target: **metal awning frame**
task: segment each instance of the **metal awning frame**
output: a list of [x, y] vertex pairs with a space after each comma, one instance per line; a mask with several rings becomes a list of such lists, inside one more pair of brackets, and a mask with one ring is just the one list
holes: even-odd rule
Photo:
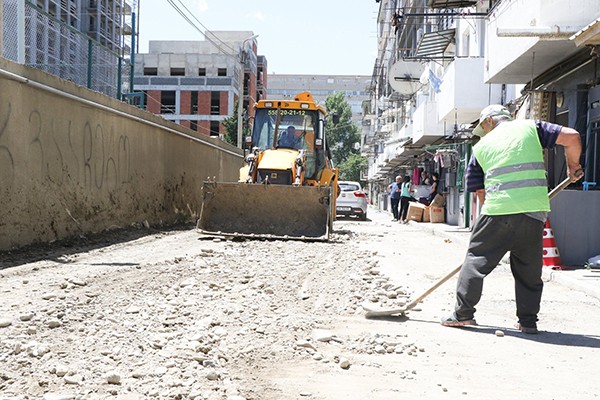
[[435, 9], [451, 9], [467, 7], [471, 7], [477, 5], [478, 0], [429, 0], [428, 6]]
[[449, 29], [445, 30], [430, 32], [423, 35], [418, 45], [413, 58], [430, 57], [437, 55], [443, 56], [444, 53], [454, 38], [456, 33], [456, 29]]

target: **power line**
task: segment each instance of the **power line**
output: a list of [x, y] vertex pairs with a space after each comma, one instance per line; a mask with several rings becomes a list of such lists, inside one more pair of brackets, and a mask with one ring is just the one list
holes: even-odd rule
[[[200, 33], [204, 35], [205, 39], [214, 45], [217, 49], [217, 50], [225, 55], [235, 58], [237, 61], [238, 55], [230, 53], [222, 49], [221, 46], [205, 34], [190, 18], [178, 5], [174, 3], [174, 0], [167, 0], [170, 5], [195, 29]], [[186, 9], [189, 14], [189, 11], [186, 7]], [[194, 17], [196, 20], [198, 18]], [[235, 50], [232, 48], [233, 52]]]
[[234, 53], [237, 51], [227, 43], [222, 40], [217, 36], [212, 33], [190, 10], [186, 7], [182, 0], [178, 0], [181, 4], [184, 9], [201, 25], [205, 30], [204, 35], [211, 34], [214, 38], [220, 42]]

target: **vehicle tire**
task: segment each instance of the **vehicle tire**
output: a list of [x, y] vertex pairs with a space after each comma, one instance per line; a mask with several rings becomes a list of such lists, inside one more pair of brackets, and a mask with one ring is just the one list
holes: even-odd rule
[[365, 221], [367, 220], [367, 214], [365, 213], [360, 216], [360, 220]]

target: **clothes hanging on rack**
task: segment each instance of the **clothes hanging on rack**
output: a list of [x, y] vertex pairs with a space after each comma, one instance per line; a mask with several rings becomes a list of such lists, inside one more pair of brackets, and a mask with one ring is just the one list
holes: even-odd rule
[[412, 182], [412, 184], [417, 185], [419, 184], [420, 176], [420, 169], [417, 167], [415, 167], [413, 171]]

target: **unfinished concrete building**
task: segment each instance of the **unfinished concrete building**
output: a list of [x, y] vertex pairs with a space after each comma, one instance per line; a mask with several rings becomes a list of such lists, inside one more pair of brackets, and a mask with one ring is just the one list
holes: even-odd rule
[[134, 89], [145, 93], [144, 107], [149, 111], [206, 135], [221, 136], [225, 133], [221, 121], [237, 112], [234, 107], [242, 91], [244, 110], [251, 110], [256, 101], [266, 96], [266, 57], [257, 55], [257, 42], [252, 31], [214, 31], [207, 32], [203, 41], [149, 41], [149, 53], [136, 54], [134, 74]]

